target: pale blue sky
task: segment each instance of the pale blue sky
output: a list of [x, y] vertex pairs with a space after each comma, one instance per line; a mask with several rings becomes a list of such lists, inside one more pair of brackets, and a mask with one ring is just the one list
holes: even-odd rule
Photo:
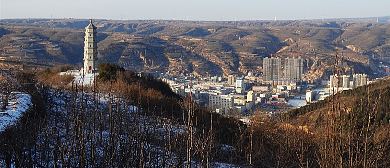
[[0, 0], [0, 19], [19, 18], [69, 18], [86, 19], [90, 18], [97, 19], [122, 19], [126, 20], [143, 19], [165, 19], [169, 20], [174, 19], [187, 20], [264, 20], [273, 20], [276, 16], [278, 20], [318, 19], [325, 18], [344, 18], [367, 17], [390, 16], [390, 0]]

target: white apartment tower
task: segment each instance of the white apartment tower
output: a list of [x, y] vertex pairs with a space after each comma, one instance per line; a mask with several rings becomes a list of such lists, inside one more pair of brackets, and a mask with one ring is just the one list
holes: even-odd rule
[[367, 85], [368, 83], [368, 76], [365, 74], [354, 74], [353, 77], [353, 88], [359, 87], [360, 86]]
[[244, 91], [246, 87], [245, 83], [244, 78], [237, 78], [235, 83], [235, 87], [238, 88], [244, 89]]
[[[337, 74], [335, 75], [331, 75], [330, 78], [330, 88], [336, 88], [337, 86], [342, 89], [346, 89], [350, 88], [350, 76], [348, 75], [343, 75], [339, 77], [338, 78]], [[340, 82], [339, 80], [340, 78]]]
[[91, 18], [90, 23], [85, 29], [84, 48], [84, 56], [83, 60], [84, 64], [83, 71], [84, 74], [89, 74], [93, 73], [97, 71], [97, 60], [98, 62], [97, 53], [97, 37], [96, 32], [97, 34], [96, 27], [92, 24], [92, 20]]

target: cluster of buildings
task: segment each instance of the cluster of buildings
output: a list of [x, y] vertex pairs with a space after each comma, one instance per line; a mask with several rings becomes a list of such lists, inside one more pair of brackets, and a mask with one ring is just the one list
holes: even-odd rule
[[270, 107], [271, 112], [276, 106], [281, 106], [286, 105], [292, 91], [299, 91], [301, 87], [303, 72], [303, 60], [301, 57], [293, 58], [287, 58], [283, 59], [279, 57], [263, 58], [263, 74], [257, 76], [250, 72], [245, 77], [239, 77], [235, 75], [229, 75], [225, 78], [216, 76], [207, 78], [194, 78], [190, 80], [190, 77], [162, 77], [171, 87], [173, 91], [182, 96], [189, 96], [190, 92], [196, 102], [209, 108], [218, 113], [230, 115], [231, 114], [248, 114], [253, 111], [254, 107], [259, 106], [266, 108]]
[[345, 75], [340, 76], [334, 75], [329, 78], [331, 79], [324, 84], [328, 83], [328, 87], [324, 88], [310, 89], [306, 90], [307, 86], [302, 80], [303, 74], [303, 61], [302, 57], [292, 58], [269, 57], [263, 59], [263, 74], [257, 76], [249, 72], [245, 77], [240, 77], [233, 75], [228, 75], [226, 78], [217, 76], [205, 78], [187, 77], [169, 77], [166, 75], [161, 78], [170, 85], [173, 91], [182, 96], [193, 95], [193, 100], [200, 104], [208, 107], [217, 113], [230, 115], [243, 114], [249, 114], [257, 107], [267, 108], [272, 107], [268, 110], [272, 112], [275, 107], [282, 106], [287, 109], [285, 105], [289, 106], [289, 99], [297, 99], [305, 104], [324, 99], [336, 91], [340, 91], [355, 88], [369, 83], [367, 74], [355, 74], [351, 76]]
[[265, 105], [285, 105], [289, 97], [289, 92], [298, 87], [295, 85], [278, 85], [273, 88], [268, 84], [262, 84], [262, 78], [258, 76], [254, 76], [252, 73], [248, 73], [248, 75], [244, 77], [238, 77], [230, 74], [227, 78], [219, 77], [200, 78], [192, 77], [169, 77], [166, 75], [162, 79], [170, 85], [173, 91], [182, 96], [190, 96], [190, 92], [193, 97], [193, 100], [200, 104], [208, 107], [218, 113], [226, 115], [248, 114], [253, 111], [256, 106], [260, 104]]
[[356, 74], [352, 75], [352, 77], [349, 75], [343, 75], [337, 76], [339, 75], [334, 75], [330, 76], [330, 79], [329, 88], [338, 90], [337, 89], [337, 88], [340, 90], [347, 90], [368, 84], [369, 80], [367, 75], [365, 74]]
[[368, 76], [365, 74], [353, 74], [352, 76], [348, 75], [332, 75], [329, 77], [329, 81], [328, 85], [329, 87], [321, 89], [314, 90], [312, 89], [308, 89], [305, 96], [306, 102], [310, 103], [314, 101], [321, 100], [325, 99], [326, 97], [335, 93], [338, 92], [351, 89], [356, 88], [360, 86], [366, 85], [370, 83]]

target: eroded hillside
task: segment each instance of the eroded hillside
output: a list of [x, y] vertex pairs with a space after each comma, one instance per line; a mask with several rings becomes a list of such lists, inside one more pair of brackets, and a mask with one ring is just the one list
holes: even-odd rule
[[[306, 78], [311, 80], [320, 77], [326, 77], [331, 71], [337, 46], [337, 54], [343, 59], [343, 66], [347, 73], [368, 73], [373, 77], [382, 75], [378, 66], [379, 62], [389, 66], [390, 40], [390, 33], [389, 24], [385, 23], [351, 22], [290, 21], [266, 22], [257, 21], [237, 22], [199, 22], [177, 21], [121, 21], [97, 20], [93, 22], [98, 28], [98, 42], [99, 58], [101, 62], [108, 62], [117, 63], [129, 70], [169, 72], [174, 75], [183, 75], [191, 73], [198, 75], [225, 75], [233, 73], [246, 73], [250, 71], [258, 74], [262, 72], [262, 59], [271, 55], [283, 57], [292, 57], [301, 56], [305, 59], [304, 63]], [[8, 65], [22, 63], [33, 67], [50, 66], [58, 64], [78, 64], [82, 62], [84, 28], [87, 24], [88, 20], [51, 20], [38, 19], [34, 20], [1, 20], [0, 38], [1, 62]]]

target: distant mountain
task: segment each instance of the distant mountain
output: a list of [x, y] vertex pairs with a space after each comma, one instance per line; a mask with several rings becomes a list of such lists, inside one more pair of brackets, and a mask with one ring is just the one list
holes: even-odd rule
[[[324, 21], [342, 21], [359, 22], [371, 22], [386, 23], [390, 22], [390, 16], [383, 16], [381, 17], [375, 17], [359, 18], [338, 18], [328, 19], [324, 19]], [[317, 21], [319, 21], [318, 19]]]
[[[343, 66], [345, 73], [367, 73], [372, 77], [382, 76], [383, 72], [378, 65], [390, 65], [389, 57], [390, 51], [390, 36], [389, 23], [381, 23], [361, 21], [239, 21], [187, 21], [167, 20], [125, 21], [111, 20], [94, 20], [94, 24], [98, 27], [98, 46], [100, 62], [108, 62], [117, 63], [129, 70], [142, 71], [153, 71], [168, 72], [174, 75], [183, 75], [191, 73], [198, 75], [227, 75], [233, 73], [244, 74], [251, 71], [259, 75], [262, 71], [262, 59], [276, 53], [281, 57], [302, 56], [304, 59], [306, 79], [314, 79], [320, 77], [326, 78], [331, 73], [337, 46], [339, 56], [343, 57]], [[14, 19], [0, 21], [0, 37], [1, 60], [8, 65], [26, 62], [24, 67], [34, 67], [51, 66], [61, 64], [81, 64], [83, 55], [83, 45], [84, 27], [88, 24], [88, 20], [68, 19]], [[389, 17], [382, 17], [381, 21]]]

